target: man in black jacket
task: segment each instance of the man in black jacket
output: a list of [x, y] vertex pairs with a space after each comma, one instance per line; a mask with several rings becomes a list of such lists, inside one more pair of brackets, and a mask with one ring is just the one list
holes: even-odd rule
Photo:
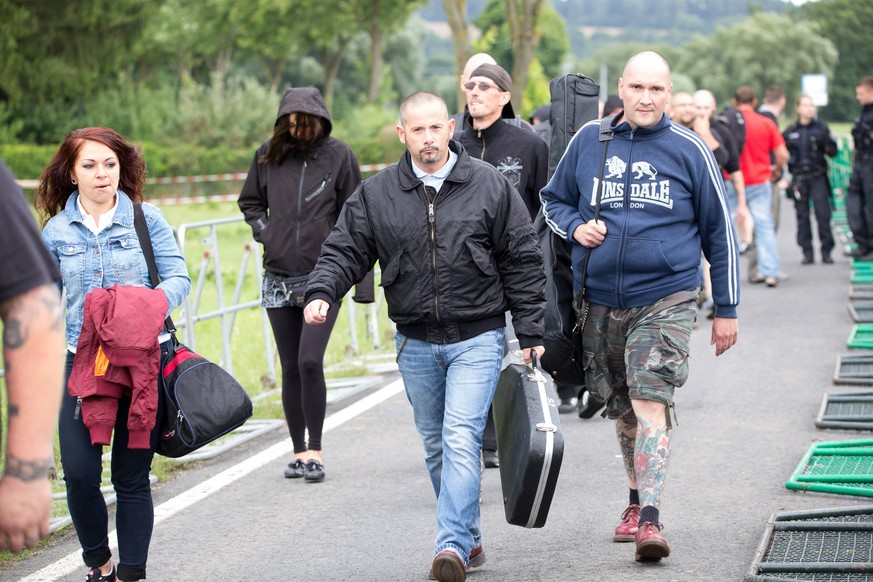
[[[481, 566], [485, 560], [479, 526], [480, 451], [483, 428], [502, 365], [506, 310], [510, 311], [525, 361], [531, 360], [531, 352], [543, 353], [544, 275], [540, 248], [526, 208], [508, 181], [489, 165], [470, 157], [461, 145], [450, 140], [454, 124], [441, 97], [421, 91], [406, 98], [400, 106], [399, 139], [408, 149], [399, 162], [363, 182], [342, 208], [338, 222], [325, 243], [307, 288], [304, 314], [307, 324], [323, 323], [331, 305], [343, 297], [350, 287], [379, 260], [389, 317], [396, 323], [397, 360], [426, 454], [426, 463], [437, 499], [437, 532], [431, 574], [437, 580], [464, 581], [466, 568]], [[392, 577], [383, 571], [377, 578]]]
[[791, 183], [788, 189], [794, 199], [797, 221], [797, 243], [802, 248], [804, 256], [802, 264], [814, 264], [814, 258], [810, 217], [810, 203], [812, 203], [817, 223], [822, 263], [833, 263], [831, 252], [835, 244], [830, 225], [831, 212], [830, 201], [831, 196], [826, 155], [832, 157], [837, 154], [837, 145], [827, 125], [816, 118], [816, 107], [809, 95], [801, 95], [796, 102], [797, 121], [786, 129], [783, 134], [789, 154], [788, 168], [791, 174]]

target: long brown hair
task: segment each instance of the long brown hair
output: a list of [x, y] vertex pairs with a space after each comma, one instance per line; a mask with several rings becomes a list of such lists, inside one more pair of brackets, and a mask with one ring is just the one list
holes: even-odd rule
[[42, 173], [36, 192], [34, 205], [38, 212], [43, 225], [63, 209], [68, 198], [78, 188], [72, 182], [72, 174], [76, 160], [85, 141], [101, 143], [112, 150], [118, 159], [120, 168], [119, 188], [134, 202], [143, 201], [143, 192], [147, 171], [141, 148], [128, 142], [113, 129], [98, 127], [76, 129], [68, 134], [51, 161]]
[[288, 156], [300, 159], [307, 157], [312, 150], [322, 141], [325, 135], [324, 123], [321, 117], [295, 111], [297, 123], [301, 137], [295, 137], [290, 135], [290, 114], [284, 115], [278, 119], [274, 127], [274, 131], [270, 141], [268, 151], [258, 160], [262, 163], [273, 163], [279, 166]]

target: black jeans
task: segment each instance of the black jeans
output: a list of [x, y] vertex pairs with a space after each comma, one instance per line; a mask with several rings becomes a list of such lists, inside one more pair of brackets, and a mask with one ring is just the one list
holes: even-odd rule
[[856, 160], [853, 165], [853, 169], [847, 189], [846, 202], [846, 209], [847, 219], [859, 251], [866, 253], [873, 251], [873, 158], [861, 160]]
[[[158, 440], [164, 407], [163, 394], [156, 380], [159, 397], [157, 421], [151, 436], [151, 449], [129, 449], [127, 423], [130, 397], [120, 398], [112, 444], [111, 479], [116, 495], [116, 526], [118, 541], [118, 578], [122, 580], [138, 580], [146, 577], [146, 566], [154, 519], [149, 472]], [[82, 549], [83, 561], [91, 569], [106, 563], [111, 557], [108, 536], [108, 511], [101, 491], [103, 446], [92, 445], [89, 431], [84, 424], [81, 413], [75, 418], [76, 399], [65, 390], [59, 418], [59, 442], [69, 510]], [[68, 382], [76, 355], [68, 351], [66, 361], [65, 387]], [[161, 357], [163, 361], [170, 347], [170, 341], [161, 344]]]

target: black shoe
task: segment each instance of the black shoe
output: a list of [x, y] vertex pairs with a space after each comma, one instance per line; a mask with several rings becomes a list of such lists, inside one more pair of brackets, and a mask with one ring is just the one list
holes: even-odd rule
[[870, 252], [866, 249], [858, 247], [852, 250], [846, 251], [844, 252], [844, 256], [857, 258], [862, 256]]
[[288, 464], [284, 471], [285, 478], [299, 478], [304, 477], [304, 471], [305, 465], [303, 459], [295, 459], [294, 461]]
[[561, 399], [558, 409], [559, 414], [563, 414], [570, 413], [576, 410], [577, 404], [576, 399], [571, 397], [572, 398]]
[[483, 456], [484, 464], [485, 468], [497, 468], [500, 466], [499, 462], [499, 458], [498, 454], [496, 450], [483, 449]]
[[591, 418], [601, 409], [606, 405], [586, 390], [579, 399], [578, 410], [578, 416], [582, 419], [587, 419]]
[[314, 459], [310, 459], [306, 461], [304, 468], [304, 479], [309, 482], [319, 482], [325, 479], [325, 473], [323, 464]]
[[110, 573], [105, 575], [101, 575], [99, 567], [92, 568], [88, 573], [86, 578], [86, 582], [116, 582], [116, 568], [113, 563]]
[[810, 255], [807, 255], [802, 259], [801, 264], [806, 265], [814, 264], [814, 257]]
[[822, 259], [822, 263], [827, 264], [832, 264], [835, 262], [834, 261], [830, 254], [823, 254]]

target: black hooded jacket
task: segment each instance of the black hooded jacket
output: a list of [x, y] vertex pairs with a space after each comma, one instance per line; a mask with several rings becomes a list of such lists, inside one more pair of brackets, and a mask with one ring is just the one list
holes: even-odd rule
[[414, 173], [410, 154], [406, 152], [398, 163], [367, 179], [346, 203], [335, 228], [326, 241], [306, 291], [306, 303], [319, 298], [331, 304], [344, 296], [354, 282], [379, 261], [389, 317], [395, 322], [400, 333], [413, 338], [437, 344], [455, 343], [505, 325], [505, 312], [510, 309], [521, 348], [542, 345], [545, 283], [541, 252], [526, 208], [512, 186], [490, 164], [471, 158], [460, 144], [452, 140], [449, 146], [459, 157], [439, 191], [426, 187]]
[[348, 144], [330, 136], [332, 123], [321, 94], [315, 87], [291, 88], [282, 97], [276, 121], [294, 112], [305, 113], [324, 119], [325, 137], [304, 160], [290, 155], [279, 165], [259, 161], [269, 148], [270, 141], [265, 142], [256, 152], [238, 201], [239, 206], [252, 230], [254, 239], [264, 245], [263, 265], [266, 271], [282, 276], [294, 276], [307, 274], [313, 269], [318, 258], [322, 244], [335, 224], [344, 203], [360, 183], [361, 175], [358, 161]]

